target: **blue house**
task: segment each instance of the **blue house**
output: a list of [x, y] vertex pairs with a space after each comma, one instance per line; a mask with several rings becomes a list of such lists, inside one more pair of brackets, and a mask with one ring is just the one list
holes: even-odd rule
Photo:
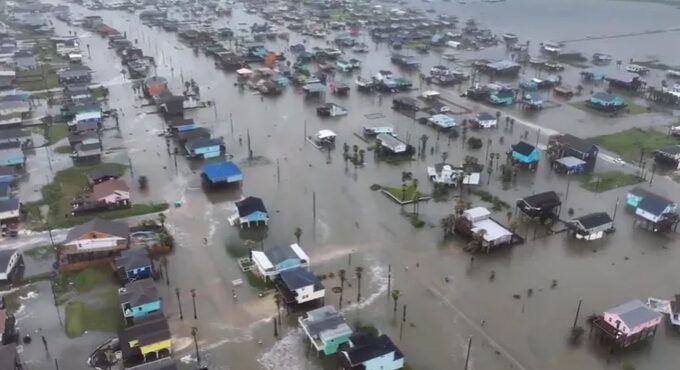
[[237, 165], [229, 161], [209, 164], [203, 166], [202, 171], [202, 178], [212, 185], [227, 184], [237, 183], [243, 181], [243, 175]]
[[305, 315], [298, 317], [298, 322], [317, 352], [326, 355], [331, 355], [336, 354], [340, 346], [348, 342], [352, 334], [352, 330], [346, 322], [345, 318], [340, 314], [334, 306], [328, 305], [317, 309], [307, 311]]
[[224, 142], [222, 138], [197, 138], [186, 143], [185, 146], [187, 157], [192, 158], [205, 158], [203, 159], [218, 157], [224, 154], [226, 150]]
[[298, 244], [281, 245], [270, 248], [264, 252], [260, 251], [252, 251], [252, 260], [255, 267], [255, 271], [259, 273], [262, 277], [271, 278], [277, 276], [283, 271], [295, 269], [309, 266], [310, 259]]
[[0, 166], [11, 166], [19, 168], [24, 166], [25, 162], [25, 157], [22, 149], [18, 148], [10, 148], [8, 149], [0, 150]]
[[626, 204], [634, 208], [637, 208], [640, 202], [646, 197], [654, 194], [642, 188], [638, 187], [634, 187], [627, 193], [626, 200]]
[[10, 199], [11, 195], [11, 188], [9, 183], [4, 182], [0, 182], [0, 200], [6, 200]]
[[511, 154], [513, 162], [514, 162], [527, 167], [534, 170], [537, 166], [540, 158], [540, 150], [533, 146], [521, 140], [519, 143], [512, 146], [512, 150]]
[[587, 104], [594, 109], [606, 112], [612, 112], [620, 110], [626, 107], [626, 104], [623, 98], [604, 92], [599, 92], [592, 95]]
[[152, 279], [144, 279], [127, 283], [124, 288], [119, 289], [119, 299], [123, 315], [130, 326], [135, 320], [156, 312], [161, 311], [161, 301], [154, 283]]
[[237, 223], [242, 227], [246, 226], [247, 227], [263, 225], [267, 225], [269, 219], [268, 214], [263, 202], [260, 198], [250, 196], [240, 201], [235, 203], [237, 208], [237, 213], [233, 215], [229, 218], [229, 222], [233, 225]]
[[341, 351], [339, 355], [340, 363], [343, 369], [348, 370], [396, 370], [404, 368], [404, 356], [395, 344], [391, 340], [388, 336], [384, 335], [376, 337], [361, 333], [353, 335], [350, 338], [347, 349]]
[[543, 100], [541, 96], [538, 92], [534, 91], [529, 91], [522, 94], [522, 102], [526, 108], [539, 110], [543, 108]]
[[9, 184], [13, 183], [15, 179], [15, 175], [16, 171], [14, 167], [4, 166], [0, 166], [0, 183], [5, 183]]
[[115, 267], [123, 281], [130, 281], [151, 278], [153, 273], [153, 266], [147, 250], [144, 248], [138, 248], [136, 249], [129, 249], [122, 252], [120, 256], [115, 259]]

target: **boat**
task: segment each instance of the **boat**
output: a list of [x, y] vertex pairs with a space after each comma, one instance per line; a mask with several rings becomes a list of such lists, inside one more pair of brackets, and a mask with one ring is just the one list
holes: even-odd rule
[[516, 34], [512, 33], [504, 33], [502, 36], [503, 39], [507, 42], [514, 42], [518, 41], [518, 37]]
[[546, 41], [548, 42], [544, 42], [542, 46], [542, 50], [549, 53], [553, 53], [557, 54], [561, 52], [561, 46], [558, 42]]

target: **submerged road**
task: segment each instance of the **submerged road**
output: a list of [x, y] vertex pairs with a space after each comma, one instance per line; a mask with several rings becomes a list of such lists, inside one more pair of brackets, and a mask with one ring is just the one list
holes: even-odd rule
[[636, 32], [617, 34], [610, 35], [592, 36], [581, 38], [565, 40], [557, 41], [563, 43], [576, 42], [598, 40], [612, 39], [619, 38], [632, 37], [646, 35], [665, 33], [676, 32], [680, 31], [680, 27], [675, 27], [671, 28], [658, 30], [652, 30]]

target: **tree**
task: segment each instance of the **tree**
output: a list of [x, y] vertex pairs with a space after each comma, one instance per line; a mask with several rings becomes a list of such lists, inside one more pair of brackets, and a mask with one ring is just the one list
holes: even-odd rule
[[362, 280], [363, 267], [361, 266], [357, 266], [355, 269], [356, 276], [357, 280], [357, 302], [360, 302], [361, 294], [361, 278]]
[[347, 164], [349, 157], [349, 150], [350, 148], [348, 144], [344, 142], [343, 147], [343, 160], [344, 158], [346, 168], [347, 168]]
[[401, 292], [397, 289], [395, 289], [391, 291], [391, 296], [394, 302], [393, 311], [396, 316], [397, 310], [398, 300], [401, 295]]
[[418, 209], [417, 211], [418, 197], [418, 180], [413, 178], [412, 185], [414, 189], [413, 200], [414, 209], [413, 213], [416, 215], [417, 215]]
[[365, 151], [366, 150], [362, 149], [358, 151], [359, 155], [359, 162], [362, 166], [364, 162]]
[[421, 153], [425, 154], [426, 145], [427, 147], [427, 142], [429, 138], [429, 136], [425, 134], [424, 134], [420, 137], [421, 145]]
[[407, 186], [405, 182], [403, 182], [402, 185], [402, 196], [401, 198], [402, 202], [406, 200], [406, 194]]
[[446, 163], [446, 161], [448, 157], [448, 152], [444, 151], [444, 153], [443, 151], [441, 155], [442, 161], [442, 163]]
[[352, 148], [353, 150], [353, 162], [355, 167], [355, 169], [358, 164], [358, 153], [359, 149], [358, 145], [354, 144]]
[[487, 167], [488, 180], [487, 178], [487, 185], [491, 184], [490, 183], [490, 181], [492, 173], [492, 169], [491, 162], [489, 167]]
[[158, 219], [161, 224], [161, 228], [164, 229], [165, 229], [165, 227], [166, 215], [162, 212], [157, 215]]
[[454, 227], [455, 223], [455, 216], [454, 214], [450, 214], [440, 220], [440, 226], [442, 227], [444, 234], [444, 239], [447, 239], [453, 232]]
[[147, 190], [148, 186], [148, 178], [145, 176], [143, 175], [138, 177], [138, 181], [139, 189], [145, 191], [143, 190]]
[[513, 213], [512, 211], [508, 211], [506, 214], [507, 222], [509, 225], [511, 222], [511, 218], [512, 220]]
[[300, 243], [300, 239], [303, 233], [302, 229], [300, 227], [296, 227], [294, 231], [294, 235], [296, 238], [298, 244]]

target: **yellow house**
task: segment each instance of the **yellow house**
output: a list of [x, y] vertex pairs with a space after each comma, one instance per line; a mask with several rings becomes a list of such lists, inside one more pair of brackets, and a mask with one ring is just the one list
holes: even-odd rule
[[125, 366], [130, 366], [144, 362], [153, 361], [160, 358], [167, 357], [171, 354], [171, 337], [167, 321], [162, 312], [156, 312], [135, 320], [133, 325], [125, 329], [120, 333], [119, 337]]

